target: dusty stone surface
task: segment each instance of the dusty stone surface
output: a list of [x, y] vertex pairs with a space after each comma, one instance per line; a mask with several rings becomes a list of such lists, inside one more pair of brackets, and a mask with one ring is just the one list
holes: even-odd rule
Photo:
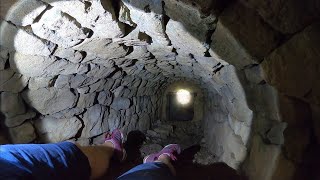
[[[267, 24], [262, 21], [260, 17], [255, 14], [254, 10], [247, 8], [240, 3], [236, 3], [227, 9], [222, 13], [216, 29], [212, 36], [211, 50], [210, 52], [213, 57], [217, 57], [224, 60], [233, 65], [239, 68], [242, 68], [251, 64], [257, 64], [262, 61], [264, 56], [268, 54], [277, 46], [279, 34], [271, 29]], [[246, 36], [246, 34], [250, 34], [250, 36]]]
[[8, 118], [14, 117], [14, 116], [23, 114], [26, 112], [26, 108], [20, 95], [16, 93], [4, 92], [2, 93], [1, 94], [1, 112]]
[[[44, 39], [47, 39], [52, 42], [66, 48], [71, 47], [80, 43], [85, 39], [88, 35], [83, 28], [79, 27], [75, 19], [73, 19], [65, 14], [61, 11], [54, 7], [49, 10], [48, 10], [44, 13], [39, 21], [31, 25], [33, 32], [38, 36]], [[49, 33], [54, 31], [54, 34]]]
[[58, 119], [49, 116], [36, 120], [35, 121], [35, 127], [36, 127], [39, 134], [41, 140], [47, 143], [64, 141], [69, 139], [75, 136], [78, 132], [82, 125], [81, 121], [78, 118], [74, 117], [66, 119]]
[[[53, 0], [31, 1], [12, 1], [4, 0], [1, 6], [0, 49], [0, 98], [12, 94], [23, 97], [23, 103], [1, 101], [1, 112], [14, 142], [54, 142], [69, 139], [86, 145], [95, 143], [108, 131], [119, 128], [127, 135], [130, 131], [139, 130], [144, 132], [160, 146], [177, 141], [185, 147], [201, 142], [201, 148], [195, 159], [194, 163], [207, 164], [222, 161], [236, 169], [245, 161], [248, 161], [248, 175], [250, 179], [290, 178], [303, 158], [303, 153], [310, 142], [310, 133], [315, 134], [319, 139], [318, 116], [319, 97], [318, 58], [319, 24], [314, 22], [319, 18], [318, 4], [313, 0], [303, 3], [293, 0], [269, 3], [260, 1], [254, 2], [250, 0], [233, 2], [216, 0], [212, 1], [188, 0], [141, 1], [137, 0], [105, 1], [59, 1]], [[164, 90], [176, 81], [185, 81], [196, 84], [202, 90], [204, 102], [203, 107], [196, 105], [198, 110], [203, 109], [202, 127], [192, 123], [161, 125], [156, 123], [161, 118]], [[50, 127], [45, 134], [34, 135], [41, 129], [40, 124], [46, 124]], [[62, 132], [62, 128], [65, 124], [71, 132]], [[284, 96], [290, 100], [280, 101]], [[287, 169], [285, 176], [280, 172]], [[56, 128], [60, 135], [55, 134]], [[10, 112], [3, 107], [9, 107]], [[55, 119], [49, 123], [48, 119]], [[34, 130], [33, 124], [37, 124]]]
[[299, 1], [291, 0], [280, 2], [269, 3], [265, 1], [243, 0], [242, 2], [250, 7], [256, 9], [258, 13], [262, 16], [265, 21], [269, 23], [272, 27], [284, 33], [294, 33], [302, 29], [315, 19], [319, 18], [319, 9], [320, 7], [317, 1], [308, 1], [304, 3], [300, 3]]
[[76, 73], [82, 74], [88, 71], [88, 66], [80, 64], [75, 64], [68, 61], [64, 59], [59, 59], [53, 56], [49, 57], [41, 56], [34, 56], [26, 55], [18, 53], [13, 53], [10, 59], [10, 64], [12, 68], [13, 69], [18, 72], [25, 75], [30, 77], [47, 76], [52, 76], [60, 74], [66, 75]]
[[25, 54], [36, 55], [42, 55], [47, 56], [51, 54], [56, 47], [57, 46], [53, 43], [45, 40], [43, 40], [33, 35], [22, 29], [20, 29], [11, 24], [10, 24], [5, 21], [0, 21], [1, 25], [0, 30], [0, 34], [2, 38], [0, 44], [0, 45], [5, 47], [11, 50], [12, 51], [17, 51]]
[[28, 111], [24, 114], [17, 115], [13, 117], [7, 117], [5, 120], [5, 125], [8, 127], [15, 127], [20, 125], [27, 120], [35, 117], [36, 115], [36, 113], [35, 112], [30, 110], [31, 111]]
[[11, 128], [9, 128], [9, 132], [11, 139], [12, 143], [17, 144], [25, 143], [29, 143], [36, 139], [36, 135], [35, 130], [33, 126], [30, 122], [26, 122], [19, 126]]
[[87, 138], [99, 135], [107, 131], [108, 129], [108, 119], [109, 113], [105, 106], [102, 106], [97, 104], [89, 108], [83, 115], [82, 119], [85, 126], [83, 130], [82, 131], [82, 136], [83, 138]]
[[[276, 166], [278, 157], [281, 152], [281, 147], [276, 145], [266, 145], [258, 135], [257, 135], [253, 137], [252, 145], [249, 157], [248, 166], [247, 164], [246, 170], [249, 177], [258, 177], [259, 179], [266, 180], [271, 178], [273, 173], [273, 168], [269, 168]], [[265, 163], [260, 163], [263, 162]]]
[[7, 91], [16, 93], [20, 92], [26, 87], [28, 83], [29, 77], [24, 76], [18, 73], [16, 73], [12, 70], [10, 69], [6, 69], [8, 70], [0, 70], [0, 91]]
[[10, 21], [17, 25], [22, 26], [24, 26], [31, 25], [40, 14], [45, 10], [46, 6], [45, 4], [40, 1], [26, 0], [28, 1], [12, 0], [14, 1], [7, 0], [1, 1], [0, 16], [1, 17], [7, 21]]
[[58, 112], [72, 107], [75, 105], [77, 98], [69, 89], [58, 90], [54, 88], [45, 89], [43, 88], [44, 89], [33, 90], [28, 90], [23, 92], [23, 96], [24, 100], [42, 114], [50, 114]]
[[[318, 68], [319, 64], [318, 60], [319, 56], [318, 49], [319, 33], [320, 23], [316, 23], [309, 26], [301, 32], [297, 34], [293, 37], [286, 43], [280, 47], [270, 54], [262, 64], [262, 66], [267, 82], [279, 89], [279, 91], [288, 95], [301, 98], [304, 98], [308, 101], [314, 103], [319, 104], [320, 101], [319, 88]], [[298, 72], [304, 73], [301, 77]], [[302, 70], [301, 67], [305, 67]]]
[[116, 110], [127, 109], [130, 107], [130, 100], [128, 98], [124, 98], [118, 97], [119, 98], [115, 98], [112, 103], [111, 106], [112, 108]]

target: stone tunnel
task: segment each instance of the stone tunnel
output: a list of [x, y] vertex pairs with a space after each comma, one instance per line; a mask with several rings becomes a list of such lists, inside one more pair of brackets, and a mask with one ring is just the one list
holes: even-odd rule
[[[0, 144], [13, 143], [49, 143], [69, 140], [84, 145], [94, 145], [103, 139], [104, 133], [119, 127], [127, 136], [131, 131], [139, 130], [147, 135], [147, 141], [160, 145], [168, 142], [181, 143], [185, 149], [194, 144], [201, 144], [201, 152], [196, 159], [198, 163], [209, 163], [222, 162], [253, 180], [319, 179], [319, 160], [315, 162], [320, 140], [320, 4], [315, 0], [300, 1], [296, 0], [273, 1], [261, 0], [235, 0], [231, 1], [215, 0], [42, 0], [1, 0], [0, 10], [0, 119], [1, 127]], [[188, 120], [177, 121], [185, 112], [173, 108], [176, 93], [181, 89], [189, 90], [192, 103], [188, 106], [192, 111]]]

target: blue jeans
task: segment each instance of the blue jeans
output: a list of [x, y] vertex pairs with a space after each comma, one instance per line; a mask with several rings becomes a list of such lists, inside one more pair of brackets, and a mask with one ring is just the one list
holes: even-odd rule
[[[62, 143], [48, 144], [31, 144], [9, 145], [4, 145], [0, 146], [0, 179], [7, 179], [11, 180], [16, 179], [42, 179], [46, 180], [63, 179], [89, 179], [91, 170], [88, 159], [75, 144], [68, 142], [60, 142]], [[174, 179], [174, 178], [169, 169], [165, 164], [157, 162], [152, 163], [148, 163], [137, 166], [127, 172], [118, 178], [119, 180], [150, 179], [154, 180], [163, 179]]]

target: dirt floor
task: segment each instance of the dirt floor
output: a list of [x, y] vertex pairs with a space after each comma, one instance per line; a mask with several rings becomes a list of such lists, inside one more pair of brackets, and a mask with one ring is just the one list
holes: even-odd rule
[[[157, 137], [150, 136], [150, 132], [146, 134], [144, 134], [139, 131], [133, 131], [129, 133], [125, 146], [127, 153], [127, 159], [125, 162], [121, 163], [113, 161], [108, 174], [101, 179], [115, 179], [122, 174], [137, 165], [141, 164], [145, 155], [157, 151], [167, 144], [170, 143], [177, 143], [181, 144], [183, 151], [178, 157], [178, 161], [173, 164], [177, 171], [177, 179], [181, 179], [186, 180], [190, 179], [205, 180], [245, 180], [246, 178], [238, 174], [238, 172], [225, 164], [226, 163], [217, 162], [212, 154], [208, 154], [208, 152], [201, 142], [202, 135], [199, 135], [202, 128], [194, 124], [192, 126], [188, 124], [183, 125], [179, 124], [172, 123], [168, 124], [162, 124], [155, 128], [154, 132], [151, 132], [152, 135]], [[170, 132], [166, 132], [164, 129], [168, 130]], [[193, 130], [187, 129], [191, 127]], [[172, 126], [173, 130], [169, 127]]]

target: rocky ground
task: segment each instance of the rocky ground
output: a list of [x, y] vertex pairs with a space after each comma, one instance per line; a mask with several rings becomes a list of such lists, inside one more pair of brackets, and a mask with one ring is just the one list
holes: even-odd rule
[[149, 131], [145, 134], [139, 131], [133, 131], [128, 134], [125, 146], [127, 153], [127, 159], [123, 164], [116, 161], [113, 161], [108, 174], [100, 179], [115, 179], [120, 175], [132, 168], [142, 163], [143, 159], [146, 155], [160, 151], [165, 145], [172, 143], [176, 143], [180, 144], [182, 151], [178, 157], [178, 161], [174, 162], [173, 164], [177, 172], [177, 179], [203, 179], [236, 180], [246, 180], [246, 178], [230, 167], [227, 164], [217, 161], [217, 159], [213, 154], [209, 152], [203, 137], [203, 129], [201, 121], [188, 121], [184, 122], [180, 121], [157, 121]]
[[143, 157], [151, 153], [156, 152], [160, 150], [165, 146], [169, 144], [176, 143], [180, 145], [183, 151], [187, 151], [189, 149], [197, 147], [198, 151], [194, 155], [192, 161], [197, 164], [206, 165], [215, 163], [217, 160], [213, 154], [209, 152], [204, 139], [203, 134], [203, 129], [202, 125], [200, 121], [169, 121], [163, 122], [158, 121], [155, 125], [152, 130], [148, 130], [146, 136], [146, 141], [140, 150]]

